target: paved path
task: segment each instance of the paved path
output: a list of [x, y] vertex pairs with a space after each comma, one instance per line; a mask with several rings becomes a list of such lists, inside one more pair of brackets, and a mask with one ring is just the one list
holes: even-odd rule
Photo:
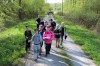
[[88, 59], [90, 58], [86, 55], [85, 54], [80, 47], [81, 46], [79, 46], [76, 44], [75, 43], [72, 39], [68, 36], [67, 40], [64, 41], [63, 45], [67, 54], [70, 58], [70, 59], [73, 64], [73, 66], [96, 66], [91, 59]]
[[[69, 34], [66, 40], [64, 40], [63, 44], [64, 50], [65, 48], [66, 53], [69, 57], [73, 65], [74, 66], [96, 66], [94, 62], [90, 59], [89, 58], [82, 50], [79, 45], [75, 44], [75, 43], [69, 36]], [[53, 17], [52, 16], [52, 18], [53, 18]]]
[[[65, 50], [71, 61], [73, 65], [74, 66], [96, 66], [91, 59], [90, 60], [86, 54], [85, 56], [85, 54], [80, 47], [81, 46], [79, 46], [76, 44], [75, 43], [68, 35], [68, 37], [66, 41], [65, 39], [63, 45]], [[45, 54], [43, 50], [42, 58], [41, 56], [38, 60], [38, 63], [34, 63], [33, 59], [32, 61], [33, 55], [31, 54], [28, 55], [30, 56], [27, 56], [31, 58], [27, 59], [26, 64], [26, 66], [69, 66], [65, 63], [65, 59], [62, 58], [63, 54], [62, 56], [60, 49], [55, 48], [55, 44], [54, 46], [55, 42], [54, 40], [53, 43], [51, 53], [48, 57], [44, 57], [44, 53]], [[44, 17], [47, 18], [48, 18], [49, 17]], [[51, 18], [53, 18], [52, 16]], [[47, 20], [49, 19], [45, 19]]]
[[65, 59], [63, 58], [63, 54], [61, 53], [61, 49], [57, 48], [56, 49], [55, 43], [55, 39], [52, 44], [52, 48], [50, 53], [51, 54], [46, 57], [45, 56], [45, 50], [43, 45], [43, 49], [42, 47], [43, 51], [41, 57], [40, 55], [37, 62], [34, 62], [33, 58], [34, 60], [33, 56], [33, 52], [31, 50], [31, 54], [28, 54], [28, 57], [26, 61], [26, 66], [68, 66]]
[[[68, 66], [68, 64], [67, 64], [65, 59], [62, 57], [65, 56], [61, 53], [61, 49], [57, 48], [56, 49], [55, 43], [56, 45], [55, 40], [53, 40], [51, 49], [50, 53], [51, 54], [46, 57], [45, 56], [45, 50], [44, 46], [42, 47], [43, 51], [41, 57], [40, 55], [37, 62], [38, 63], [34, 62], [33, 54], [33, 50], [31, 47], [32, 51], [30, 52], [31, 53], [26, 55], [27, 57], [25, 66]], [[47, 16], [43, 19], [48, 20], [48, 17]]]
[[34, 63], [34, 66], [69, 66], [66, 64], [66, 60], [61, 56], [63, 56], [60, 49], [58, 48], [56, 48], [55, 43], [55, 42], [54, 40], [52, 44], [52, 48], [50, 53], [51, 54], [46, 57], [43, 55], [45, 54], [44, 51], [46, 50], [43, 51], [42, 56], [38, 59], [38, 63]]

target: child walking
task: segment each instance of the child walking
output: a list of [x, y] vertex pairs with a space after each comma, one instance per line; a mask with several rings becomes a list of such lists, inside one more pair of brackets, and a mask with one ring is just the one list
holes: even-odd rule
[[50, 54], [51, 45], [52, 41], [54, 38], [54, 34], [51, 30], [50, 32], [50, 26], [48, 24], [46, 27], [46, 30], [43, 34], [43, 39], [45, 43], [46, 54], [45, 55], [46, 57], [49, 53]]
[[55, 36], [56, 40], [56, 48], [59, 48], [60, 38], [61, 33], [59, 27], [59, 25], [57, 25], [55, 30], [54, 31]]
[[31, 42], [28, 41], [31, 40], [32, 35], [31, 30], [30, 30], [28, 25], [26, 25], [26, 31], [24, 33], [26, 41], [26, 48], [25, 46], [26, 53], [29, 49], [30, 51], [30, 46]]
[[42, 43], [42, 38], [40, 34], [38, 33], [38, 29], [35, 29], [34, 31], [35, 33], [32, 38], [32, 40], [34, 43], [34, 59], [37, 63], [38, 55], [39, 57], [40, 45], [41, 41]]

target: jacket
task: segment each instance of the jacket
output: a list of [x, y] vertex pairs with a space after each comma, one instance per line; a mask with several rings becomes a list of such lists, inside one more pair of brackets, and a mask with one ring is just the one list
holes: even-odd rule
[[[46, 30], [43, 34], [43, 38], [46, 44], [51, 44], [53, 39], [54, 39], [54, 33], [51, 31], [47, 32]], [[44, 39], [48, 37], [50, 39]]]
[[61, 28], [60, 26], [61, 35], [64, 36], [66, 35], [66, 27], [63, 27], [64, 29], [64, 31], [62, 31], [62, 26]]
[[32, 38], [32, 40], [34, 43], [35, 44], [40, 44], [42, 42], [42, 38], [40, 34], [39, 33], [37, 37], [35, 33]]

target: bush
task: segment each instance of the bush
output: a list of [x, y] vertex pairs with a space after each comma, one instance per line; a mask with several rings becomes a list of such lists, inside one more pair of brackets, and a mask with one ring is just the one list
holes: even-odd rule
[[15, 27], [10, 27], [10, 28], [4, 31], [0, 32], [0, 66], [12, 66], [12, 64], [16, 65], [18, 62], [18, 58], [22, 57], [23, 55], [24, 57], [25, 51], [25, 41], [24, 37], [25, 25], [27, 25], [28, 24], [33, 32], [34, 27], [35, 28], [36, 27], [34, 23], [35, 23], [35, 20], [28, 20], [30, 21], [25, 21], [21, 23], [14, 26]]
[[100, 4], [99, 4], [98, 0], [94, 0], [88, 1], [90, 0], [86, 1], [88, 0], [65, 0], [64, 3], [64, 12], [65, 14], [66, 12], [65, 17], [67, 17], [68, 20], [68, 17], [71, 21], [72, 20], [78, 24], [81, 24], [85, 26], [90, 29], [92, 27], [94, 27], [94, 29], [98, 29], [96, 28], [95, 28], [98, 23], [98, 22], [100, 15], [100, 7], [99, 9]]

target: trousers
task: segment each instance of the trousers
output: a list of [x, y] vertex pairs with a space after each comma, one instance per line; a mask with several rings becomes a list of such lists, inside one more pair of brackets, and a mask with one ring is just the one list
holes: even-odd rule
[[39, 55], [40, 49], [40, 43], [39, 45], [35, 45], [34, 43], [34, 49], [33, 47], [34, 51], [34, 59], [37, 59]]
[[45, 44], [46, 55], [47, 54], [49, 54], [51, 48], [51, 44]]

